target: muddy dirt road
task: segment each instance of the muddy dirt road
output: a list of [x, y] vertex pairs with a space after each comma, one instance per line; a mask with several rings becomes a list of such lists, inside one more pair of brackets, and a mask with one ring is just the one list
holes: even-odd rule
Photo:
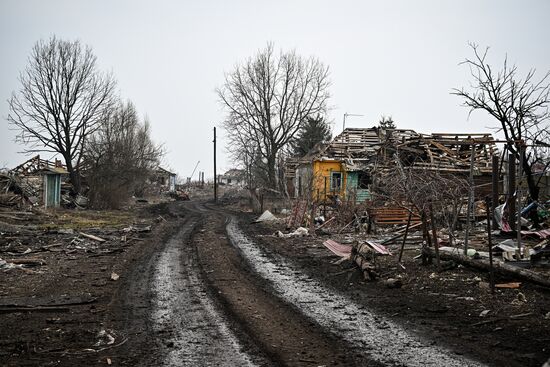
[[[382, 316], [360, 304], [356, 303], [308, 276], [295, 265], [281, 257], [266, 253], [242, 231], [236, 218], [219, 210], [196, 203], [186, 203], [182, 209], [186, 212], [184, 224], [140, 274], [147, 277], [151, 291], [151, 307], [148, 317], [155, 340], [148, 342], [157, 345], [155, 360], [166, 366], [220, 365], [281, 365], [304, 366], [316, 365], [433, 366], [483, 366], [474, 358], [463, 356]], [[135, 302], [130, 295], [125, 302]]]
[[[93, 302], [62, 311], [7, 313], [2, 322], [5, 331], [0, 332], [0, 343], [6, 350], [0, 354], [0, 365], [41, 365], [62, 366], [89, 365], [164, 366], [508, 366], [539, 365], [536, 357], [524, 364], [495, 353], [474, 338], [462, 338], [453, 334], [457, 330], [450, 320], [441, 319], [437, 332], [392, 315], [391, 305], [399, 305], [399, 294], [372, 293], [371, 297], [387, 301], [381, 308], [369, 301], [369, 293], [361, 288], [361, 297], [356, 297], [358, 287], [349, 285], [350, 280], [338, 283], [326, 272], [328, 261], [326, 256], [313, 259], [292, 247], [270, 246], [257, 227], [249, 224], [250, 217], [198, 202], [169, 203], [153, 214], [171, 218], [146, 239], [122, 253], [101, 257], [101, 270], [109, 274], [113, 267], [121, 276], [120, 281], [97, 284], [97, 265], [79, 262], [77, 267], [63, 266], [65, 279], [87, 271], [93, 276], [81, 279], [79, 291], [88, 290]], [[51, 279], [50, 285], [44, 285], [43, 293], [71, 293], [71, 285]], [[19, 327], [20, 335], [6, 332]], [[353, 275], [352, 268], [339, 273]], [[427, 313], [424, 320], [438, 317]]]

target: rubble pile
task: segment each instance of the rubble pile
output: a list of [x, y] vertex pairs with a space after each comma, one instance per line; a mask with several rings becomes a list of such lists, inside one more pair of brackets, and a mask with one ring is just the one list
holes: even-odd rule
[[[109, 225], [111, 218], [106, 215], [105, 220], [92, 219], [87, 216], [77, 219], [72, 216], [68, 218], [62, 214], [51, 214], [45, 211], [15, 211], [9, 210], [0, 210], [0, 270], [7, 271], [19, 269], [29, 272], [41, 272], [48, 263], [45, 257], [62, 255], [70, 257], [78, 256], [95, 257], [119, 253], [139, 241], [151, 231], [152, 223], [136, 222], [126, 226], [117, 224]], [[83, 228], [87, 225], [102, 225], [98, 227]]]

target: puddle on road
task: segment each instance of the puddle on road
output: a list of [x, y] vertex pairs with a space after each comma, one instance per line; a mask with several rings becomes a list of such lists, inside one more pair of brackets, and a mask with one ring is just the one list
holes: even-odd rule
[[269, 256], [250, 240], [244, 234], [238, 227], [236, 219], [232, 218], [226, 229], [233, 244], [238, 247], [257, 273], [271, 282], [278, 295], [300, 309], [306, 315], [331, 332], [348, 342], [371, 358], [384, 364], [391, 365], [418, 367], [423, 366], [444, 366], [448, 367], [483, 366], [483, 364], [456, 354], [452, 351], [434, 344], [434, 342], [414, 334], [388, 319], [377, 315], [364, 307], [325, 287], [315, 280], [301, 272], [282, 257], [273, 255]]
[[186, 224], [179, 233], [170, 240], [156, 263], [153, 287], [153, 311], [152, 316], [155, 333], [155, 337], [162, 339], [166, 355], [162, 365], [167, 366], [252, 366], [256, 365], [242, 349], [236, 337], [228, 327], [222, 316], [218, 313], [215, 306], [206, 291], [206, 287], [198, 276], [199, 272], [195, 253], [191, 246], [186, 246], [184, 240], [187, 233], [192, 230], [195, 223]]

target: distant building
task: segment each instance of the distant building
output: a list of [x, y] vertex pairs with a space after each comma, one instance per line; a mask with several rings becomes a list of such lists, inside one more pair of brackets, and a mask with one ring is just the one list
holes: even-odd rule
[[245, 187], [245, 171], [238, 169], [230, 169], [222, 175], [218, 175], [218, 183], [223, 185]]
[[171, 172], [159, 166], [155, 172], [155, 181], [160, 187], [160, 192], [168, 192], [172, 193], [176, 191], [176, 173]]

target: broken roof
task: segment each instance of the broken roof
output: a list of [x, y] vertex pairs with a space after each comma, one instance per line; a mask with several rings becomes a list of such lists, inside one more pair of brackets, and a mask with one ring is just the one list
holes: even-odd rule
[[241, 169], [240, 169], [232, 168], [234, 169], [230, 169], [227, 171], [222, 175], [219, 176], [223, 177], [235, 177], [239, 178], [245, 175], [245, 171]]
[[174, 176], [177, 174], [172, 172], [171, 172], [166, 169], [163, 168], [159, 166], [158, 168], [157, 166], [157, 173], [160, 174], [168, 174]]
[[40, 173], [61, 174], [68, 174], [68, 172], [63, 164], [58, 160], [54, 162], [49, 161], [41, 159], [39, 155], [31, 158], [8, 172], [12, 174], [19, 174], [23, 175]]
[[492, 156], [498, 152], [493, 136], [489, 133], [443, 133], [421, 134], [409, 129], [386, 129], [378, 127], [369, 128], [347, 128], [330, 142], [316, 145], [306, 156], [287, 160], [286, 168], [287, 177], [293, 177], [297, 166], [304, 164], [308, 164], [316, 160], [338, 160], [344, 162], [348, 171], [359, 171], [375, 167], [386, 169], [395, 163], [396, 153], [404, 165], [417, 169], [433, 169], [452, 172], [469, 172], [472, 150], [472, 145], [475, 146], [474, 155], [474, 169], [476, 173], [489, 173], [492, 169]]
[[302, 164], [308, 164], [316, 160], [334, 160], [343, 161], [346, 165], [348, 170], [353, 171], [358, 171], [366, 169], [368, 165], [376, 162], [380, 153], [387, 154], [387, 146], [394, 146], [411, 138], [419, 136], [414, 130], [406, 129], [387, 129], [375, 126], [370, 128], [347, 128], [330, 142], [322, 142], [315, 145], [304, 157], [288, 159], [285, 166], [287, 177], [294, 177], [296, 168]]
[[421, 135], [415, 138], [408, 140], [397, 146], [399, 152], [399, 156], [404, 165], [422, 169], [434, 169], [452, 172], [468, 172], [470, 168], [470, 164], [472, 157], [472, 146], [474, 146], [474, 169], [476, 173], [490, 173], [492, 169], [492, 156], [498, 152], [493, 136], [491, 134], [483, 133], [449, 134], [451, 133], [432, 133], [434, 134]]
[[370, 128], [347, 128], [339, 135], [334, 138], [320, 153], [321, 157], [336, 159], [343, 159], [347, 158], [363, 160], [369, 160], [376, 155], [382, 146], [388, 142], [393, 144], [405, 141], [418, 135], [415, 131], [408, 129], [386, 129], [378, 127], [372, 127]]

